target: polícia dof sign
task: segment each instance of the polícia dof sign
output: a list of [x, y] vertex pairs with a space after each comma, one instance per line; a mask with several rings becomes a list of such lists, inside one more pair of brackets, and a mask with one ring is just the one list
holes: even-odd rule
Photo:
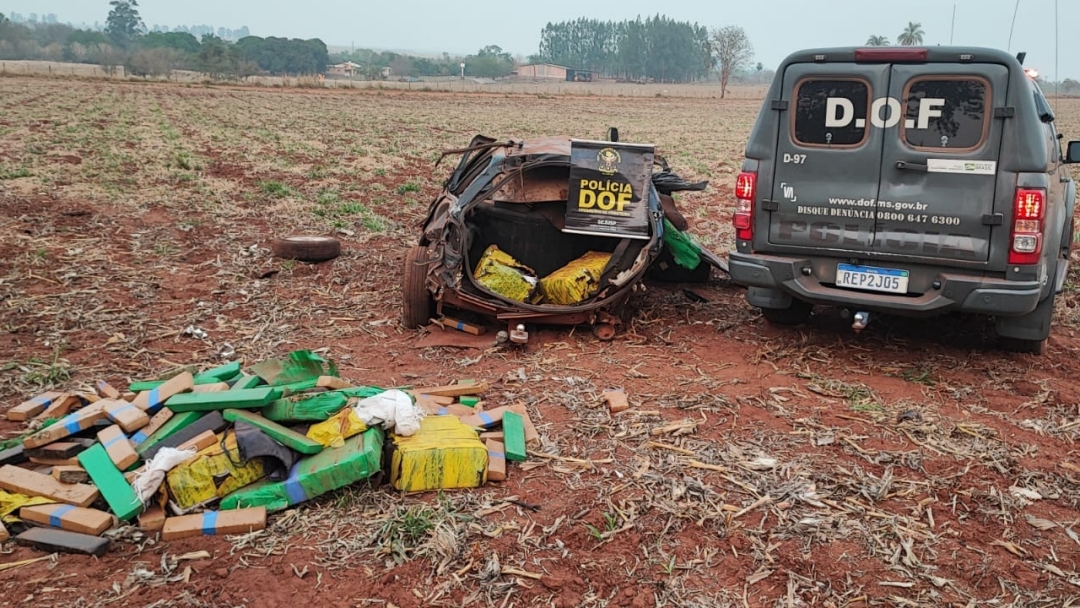
[[[854, 122], [855, 128], [865, 128], [867, 119], [855, 118], [854, 103], [849, 99], [842, 97], [831, 97], [827, 99], [825, 122], [826, 128], [842, 128], [850, 126]], [[893, 127], [900, 123], [904, 113], [902, 101], [892, 97], [881, 97], [872, 102], [869, 113], [869, 120], [873, 127], [885, 129]], [[910, 118], [905, 121], [905, 128], [910, 129], [928, 129], [931, 118], [940, 118], [946, 102], [944, 98], [921, 98], [919, 102], [917, 118]]]
[[579, 209], [585, 210], [590, 209], [598, 209], [602, 211], [613, 211], [621, 213], [634, 201], [633, 189], [630, 183], [611, 180], [602, 180], [580, 179], [577, 204]]

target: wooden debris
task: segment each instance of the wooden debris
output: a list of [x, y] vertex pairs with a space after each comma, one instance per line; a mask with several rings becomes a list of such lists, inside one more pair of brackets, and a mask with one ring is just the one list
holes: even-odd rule
[[470, 416], [462, 418], [462, 422], [468, 426], [476, 428], [490, 429], [502, 422], [505, 413], [511, 411], [509, 407], [505, 406], [501, 406], [485, 412], [480, 412]]
[[12, 465], [6, 465], [0, 468], [0, 488], [29, 496], [38, 496], [81, 507], [88, 507], [100, 496], [98, 488], [90, 485], [76, 484], [63, 484], [51, 477]]
[[603, 399], [607, 402], [610, 413], [614, 414], [625, 411], [629, 408], [628, 398], [624, 391], [620, 390], [605, 390], [602, 394]]
[[77, 412], [67, 416], [50, 426], [38, 432], [23, 439], [23, 445], [27, 448], [37, 448], [62, 439], [90, 428], [96, 422], [106, 418], [106, 414], [100, 402], [91, 405]]
[[122, 396], [120, 392], [109, 384], [106, 380], [101, 380], [96, 383], [96, 390], [101, 397], [114, 400], [121, 400]]
[[504, 446], [501, 442], [488, 438], [485, 442], [488, 456], [487, 477], [487, 481], [502, 481], [506, 479], [506, 458]]
[[150, 506], [142, 513], [138, 517], [138, 525], [141, 530], [146, 531], [159, 531], [163, 529], [166, 521], [166, 511], [160, 506], [155, 504]]
[[449, 317], [445, 317], [431, 320], [440, 327], [453, 329], [474, 335], [483, 335], [487, 331], [486, 327], [468, 323]]
[[170, 397], [190, 391], [194, 388], [194, 378], [191, 373], [185, 371], [151, 390], [140, 392], [132, 402], [138, 409], [155, 413]]
[[62, 483], [69, 484], [74, 484], [89, 483], [90, 479], [89, 476], [81, 466], [73, 465], [62, 465], [53, 467], [51, 474], [52, 477]]
[[434, 387], [421, 388], [411, 389], [405, 392], [415, 395], [421, 394], [446, 397], [459, 397], [465, 395], [478, 395], [487, 391], [489, 387], [489, 383], [485, 381], [467, 385], [458, 384]]
[[73, 411], [78, 406], [82, 404], [81, 400], [77, 395], [65, 393], [56, 399], [47, 407], [33, 418], [37, 421], [44, 421], [59, 418], [67, 415]]
[[97, 437], [100, 444], [106, 451], [109, 457], [118, 469], [125, 470], [137, 462], [139, 458], [129, 440], [122, 430], [119, 425], [114, 424], [98, 432]]
[[195, 536], [207, 535], [243, 534], [264, 529], [266, 524], [266, 510], [263, 506], [222, 511], [209, 511], [199, 514], [167, 518], [162, 529], [162, 540], [168, 541]]
[[83, 534], [98, 535], [113, 527], [116, 519], [108, 513], [94, 509], [76, 507], [68, 504], [59, 505], [52, 504], [22, 507], [19, 512], [19, 517], [23, 520]]
[[48, 392], [32, 398], [17, 405], [9, 409], [6, 415], [9, 421], [25, 421], [41, 413], [57, 399], [65, 394], [60, 392]]

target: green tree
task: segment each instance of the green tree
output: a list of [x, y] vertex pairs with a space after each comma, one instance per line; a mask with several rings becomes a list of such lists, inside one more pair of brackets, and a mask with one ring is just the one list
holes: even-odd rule
[[740, 26], [730, 25], [713, 31], [711, 37], [712, 49], [718, 66], [721, 89], [721, 98], [725, 97], [728, 83], [732, 74], [744, 68], [751, 60], [754, 54], [753, 47], [744, 30]]
[[141, 39], [139, 45], [144, 48], [160, 48], [176, 50], [186, 54], [195, 55], [200, 51], [200, 44], [198, 39], [190, 33], [182, 32], [158, 32], [150, 32], [144, 35]]
[[923, 43], [925, 33], [922, 28], [921, 23], [917, 22], [910, 22], [897, 39], [897, 43], [904, 46], [915, 46]]
[[122, 49], [128, 50], [134, 41], [142, 34], [145, 28], [137, 9], [138, 5], [137, 0], [113, 0], [109, 3], [112, 8], [107, 17], [105, 31], [113, 42]]
[[1064, 93], [1068, 95], [1075, 91], [1080, 90], [1080, 82], [1071, 78], [1067, 78], [1062, 81], [1061, 86]]
[[886, 46], [890, 45], [888, 38], [884, 36], [871, 35], [865, 43], [865, 46], [877, 47]]

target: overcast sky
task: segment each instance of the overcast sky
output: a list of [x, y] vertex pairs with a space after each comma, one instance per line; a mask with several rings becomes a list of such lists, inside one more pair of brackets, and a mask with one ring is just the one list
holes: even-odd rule
[[[247, 25], [253, 35], [310, 38], [319, 37], [329, 45], [466, 54], [492, 43], [513, 54], [528, 55], [536, 52], [544, 24], [583, 17], [616, 20], [661, 13], [678, 20], [697, 22], [710, 28], [731, 24], [743, 26], [754, 44], [757, 59], [772, 68], [788, 53], [806, 47], [862, 44], [870, 34], [885, 35], [894, 41], [908, 21], [920, 21], [926, 33], [925, 44], [949, 44], [954, 1], [948, 0], [746, 0], [737, 2], [626, 0], [583, 2], [579, 0], [543, 0], [516, 3], [478, 2], [474, 0], [307, 0], [303, 2], [277, 0], [141, 0], [139, 8], [146, 25], [208, 25], [232, 28]], [[1006, 49], [1016, 0], [956, 0], [954, 43]], [[1026, 65], [1039, 68], [1046, 77], [1054, 80], [1054, 0], [1021, 0], [1011, 50], [1029, 52]], [[104, 22], [109, 8], [107, 0], [0, 0], [0, 12], [55, 14], [64, 22]], [[1080, 0], [1059, 0], [1062, 43], [1060, 70], [1062, 77], [1080, 78], [1080, 55], [1070, 42], [1080, 18]]]

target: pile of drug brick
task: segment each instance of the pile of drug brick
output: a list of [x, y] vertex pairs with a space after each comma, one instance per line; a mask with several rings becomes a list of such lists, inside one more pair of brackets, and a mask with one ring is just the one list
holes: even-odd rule
[[[166, 540], [202, 535], [243, 534], [265, 528], [268, 515], [362, 481], [373, 489], [386, 479], [395, 490], [408, 492], [473, 487], [506, 479], [508, 461], [523, 461], [539, 437], [524, 405], [490, 407], [482, 398], [489, 384], [465, 379], [444, 387], [388, 389], [354, 385], [338, 376], [336, 365], [309, 351], [296, 351], [281, 359], [261, 362], [245, 370], [239, 361], [205, 370], [179, 369], [158, 380], [131, 383], [123, 393], [103, 380], [93, 389], [43, 393], [6, 410], [8, 420], [26, 422], [27, 431], [0, 444], [0, 517], [18, 532], [15, 542], [44, 550], [102, 555], [108, 550], [107, 530], [133, 524]], [[415, 414], [416, 427], [400, 435], [390, 414], [372, 418], [372, 401], [376, 407], [393, 402]], [[0, 523], [0, 540], [7, 540], [10, 532]]]

